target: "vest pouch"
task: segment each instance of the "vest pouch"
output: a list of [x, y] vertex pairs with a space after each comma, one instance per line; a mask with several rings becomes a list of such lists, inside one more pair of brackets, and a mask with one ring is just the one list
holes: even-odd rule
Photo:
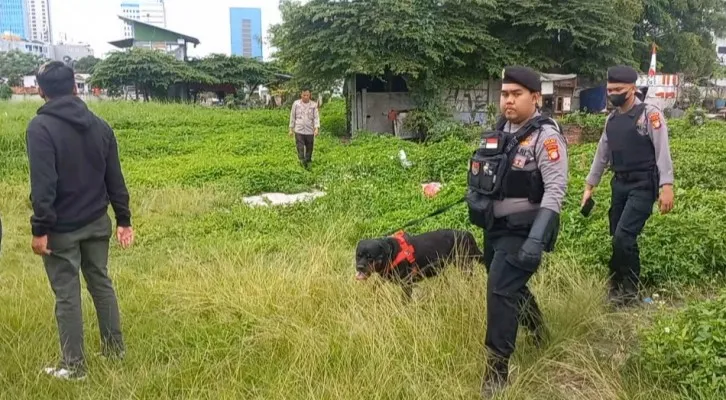
[[543, 178], [539, 169], [538, 169], [528, 175], [529, 181], [529, 191], [528, 198], [529, 202], [533, 204], [537, 204], [541, 203], [545, 191]]
[[471, 223], [485, 230], [491, 230], [494, 223], [494, 214], [493, 209], [494, 201], [488, 197], [475, 191], [468, 191], [466, 197], [469, 219]]
[[503, 154], [490, 156], [484, 156], [477, 150], [471, 158], [470, 163], [468, 182], [470, 188], [484, 195], [491, 196], [499, 198], [502, 192], [501, 188], [509, 165], [507, 156]]

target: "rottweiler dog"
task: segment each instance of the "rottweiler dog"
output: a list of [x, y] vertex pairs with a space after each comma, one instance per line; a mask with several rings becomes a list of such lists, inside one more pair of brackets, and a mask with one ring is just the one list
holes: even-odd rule
[[471, 233], [467, 231], [451, 230], [438, 230], [417, 235], [410, 235], [403, 232], [399, 232], [390, 237], [374, 239], [365, 239], [358, 242], [356, 250], [356, 280], [365, 280], [375, 273], [379, 274], [383, 279], [400, 284], [407, 298], [411, 298], [413, 285], [421, 280], [439, 275], [448, 262], [453, 262], [469, 275], [473, 273], [472, 266], [474, 262], [483, 264], [483, 255]]

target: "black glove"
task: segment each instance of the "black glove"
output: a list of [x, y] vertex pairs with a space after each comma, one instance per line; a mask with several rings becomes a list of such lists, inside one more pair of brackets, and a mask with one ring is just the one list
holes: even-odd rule
[[519, 250], [515, 264], [528, 271], [535, 271], [540, 264], [545, 246], [551, 239], [554, 232], [559, 222], [559, 214], [546, 208], [541, 208], [538, 213], [529, 234], [528, 238]]

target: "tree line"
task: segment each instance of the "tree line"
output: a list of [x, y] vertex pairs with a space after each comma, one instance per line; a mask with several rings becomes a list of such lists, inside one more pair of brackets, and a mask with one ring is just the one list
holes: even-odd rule
[[326, 85], [354, 72], [382, 77], [392, 73], [403, 76], [411, 89], [425, 92], [433, 89], [443, 82], [452, 83], [498, 77], [505, 65], [522, 64], [550, 73], [573, 73], [595, 82], [603, 80], [608, 66], [625, 63], [645, 72], [649, 67], [652, 44], [658, 47], [658, 72], [683, 73], [687, 81], [695, 82], [711, 78], [720, 73], [716, 52], [715, 38], [726, 34], [726, 0], [351, 0], [310, 0], [304, 4], [297, 0], [281, 0], [282, 22], [272, 27], [271, 42], [278, 50], [276, 57], [296, 74]]

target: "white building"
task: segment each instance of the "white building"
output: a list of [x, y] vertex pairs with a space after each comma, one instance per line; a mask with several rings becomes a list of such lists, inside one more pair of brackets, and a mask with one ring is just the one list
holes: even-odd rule
[[57, 61], [61, 61], [65, 62], [68, 60], [74, 60], [76, 61], [87, 56], [93, 56], [95, 51], [87, 44], [76, 44], [60, 43], [52, 46], [52, 58]]
[[16, 36], [10, 35], [0, 35], [0, 52], [8, 52], [14, 50], [18, 50], [22, 52], [30, 53], [47, 58], [53, 58], [53, 49], [50, 44], [39, 41], [26, 40]]
[[52, 32], [49, 0], [26, 0], [27, 24], [28, 25], [27, 40], [36, 41], [47, 43], [52, 43]]
[[[166, 27], [166, 16], [164, 0], [122, 0], [121, 7], [121, 16], [131, 19], [136, 20], [164, 28]], [[134, 33], [132, 24], [123, 22], [123, 38], [132, 38]]]

